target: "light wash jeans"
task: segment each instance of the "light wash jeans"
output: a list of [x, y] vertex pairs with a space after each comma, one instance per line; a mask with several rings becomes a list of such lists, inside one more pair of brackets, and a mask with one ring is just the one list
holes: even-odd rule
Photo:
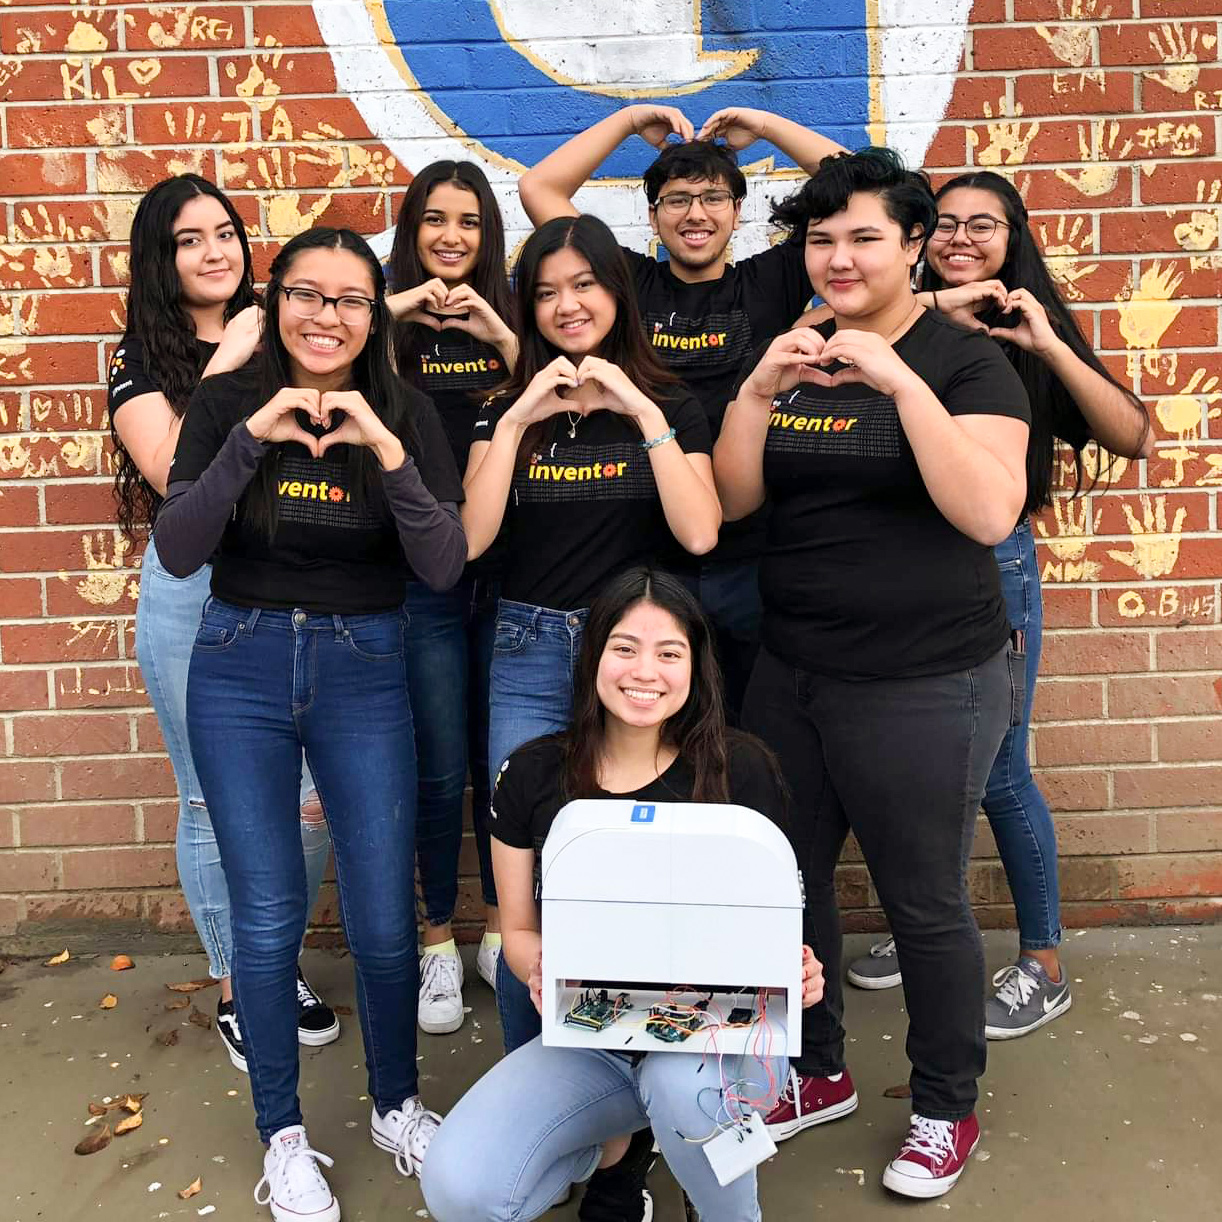
[[[712, 1134], [721, 1084], [717, 1058], [684, 1053], [656, 1053], [637, 1058], [599, 1050], [543, 1047], [541, 1036], [517, 1049], [489, 1070], [451, 1110], [432, 1141], [422, 1169], [421, 1186], [429, 1212], [437, 1222], [523, 1222], [542, 1216], [574, 1182], [585, 1182], [597, 1167], [606, 1140], [651, 1126], [669, 1168], [705, 1222], [757, 1222], [761, 1218], [754, 1170], [721, 1188], [699, 1142], [683, 1140]], [[783, 1056], [764, 1061], [749, 1056], [726, 1056], [722, 1063], [725, 1080], [747, 1079], [741, 1093], [758, 1101], [758, 1110], [765, 1115], [785, 1082], [787, 1063]]]
[[[163, 568], [150, 538], [142, 565], [136, 621], [136, 649], [140, 668], [176, 778], [180, 805], [176, 839], [176, 859], [181, 888], [208, 959], [210, 975], [218, 979], [231, 975], [233, 951], [229, 895], [211, 822], [189, 749], [186, 724], [187, 682], [191, 653], [210, 586], [211, 567], [206, 564], [186, 579], [175, 578]], [[300, 826], [312, 909], [325, 871], [330, 841], [325, 821]], [[303, 774], [302, 797], [314, 786], [307, 769]]]

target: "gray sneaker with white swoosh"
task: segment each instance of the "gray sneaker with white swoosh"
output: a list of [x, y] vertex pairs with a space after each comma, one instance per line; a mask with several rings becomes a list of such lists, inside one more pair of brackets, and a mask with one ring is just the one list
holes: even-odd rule
[[1059, 983], [1052, 981], [1043, 967], [1033, 958], [1022, 956], [1017, 963], [1001, 970], [992, 978], [997, 992], [986, 1001], [986, 1037], [992, 1041], [1016, 1038], [1032, 1032], [1067, 1011], [1073, 1003], [1067, 977], [1063, 964]]

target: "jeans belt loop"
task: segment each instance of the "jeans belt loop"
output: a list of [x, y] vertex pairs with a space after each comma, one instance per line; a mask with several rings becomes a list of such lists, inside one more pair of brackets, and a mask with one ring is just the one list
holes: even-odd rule
[[347, 633], [343, 617], [337, 614], [332, 615], [334, 634], [334, 638], [337, 644], [342, 642]]
[[248, 634], [253, 634], [261, 613], [261, 608], [252, 608], [248, 610], [247, 616], [241, 628]]

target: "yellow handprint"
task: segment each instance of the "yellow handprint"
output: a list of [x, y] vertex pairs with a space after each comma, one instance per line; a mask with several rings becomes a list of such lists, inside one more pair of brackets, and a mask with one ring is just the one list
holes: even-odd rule
[[1158, 495], [1152, 499], [1148, 494], [1142, 493], [1139, 498], [1143, 517], [1139, 523], [1128, 502], [1121, 505], [1132, 534], [1131, 551], [1108, 549], [1108, 555], [1145, 579], [1150, 580], [1171, 575], [1178, 558], [1180, 547], [1180, 534], [1188, 511], [1183, 506], [1177, 510], [1170, 531], [1167, 526], [1166, 495]]
[[[998, 121], [985, 123], [990, 142], [980, 149], [976, 157], [977, 164], [983, 166], [1011, 165], [1024, 162], [1031, 145], [1040, 128], [1039, 121], [1032, 121], [1024, 134], [1020, 120], [1023, 110], [1022, 104], [1015, 104], [1012, 111], [1005, 97], [998, 101]], [[969, 128], [967, 135], [969, 143], [974, 146], [979, 146], [979, 133]], [[993, 119], [993, 108], [987, 102], [982, 105], [986, 119]]]
[[1042, 518], [1036, 520], [1037, 531], [1047, 542], [1050, 549], [1059, 560], [1080, 560], [1086, 553], [1090, 535], [1098, 526], [1102, 510], [1098, 510], [1091, 520], [1089, 501], [1085, 499], [1077, 500], [1061, 497], [1055, 497], [1052, 506], [1056, 530], [1055, 535], [1050, 535]]
[[1113, 155], [1122, 160], [1132, 150], [1132, 141], [1127, 139], [1117, 152], [1116, 147], [1121, 128], [1116, 120], [1097, 119], [1090, 121], [1089, 128], [1079, 124], [1077, 131], [1080, 160], [1091, 164], [1071, 173], [1062, 169], [1055, 170], [1056, 176], [1086, 196], [1097, 196], [1106, 194], [1116, 187], [1120, 168], [1109, 163]]
[[1079, 243], [1080, 234], [1082, 247], [1089, 242], [1091, 234], [1089, 230], [1083, 234], [1084, 218], [1077, 216], [1066, 233], [1067, 216], [1063, 214], [1058, 219], [1055, 235], [1056, 243], [1051, 242], [1047, 226], [1041, 222], [1039, 229], [1040, 240], [1045, 254], [1048, 271], [1061, 288], [1067, 298], [1074, 301], [1083, 300], [1085, 295], [1077, 286], [1077, 282], [1097, 270], [1099, 264], [1084, 265], [1075, 258], [1082, 253]]
[[[1203, 408], [1222, 399], [1222, 393], [1216, 390], [1220, 380], [1216, 376], [1206, 378], [1206, 370], [1197, 367], [1180, 393], [1162, 397], [1155, 404], [1155, 415], [1167, 432], [1176, 435], [1181, 443], [1200, 441]], [[1218, 409], [1214, 409], [1209, 415], [1214, 415]]]
[[[1216, 208], [1210, 211], [1196, 210], [1191, 213], [1189, 221], [1177, 224], [1173, 232], [1177, 242], [1185, 251], [1206, 251], [1216, 247], [1219, 239], [1219, 212]], [[1217, 204], [1222, 193], [1222, 181], [1214, 179], [1207, 190], [1205, 182], [1201, 179], [1198, 183], [1196, 198], [1198, 204]]]
[[1170, 300], [1182, 281], [1182, 274], [1176, 273], [1170, 264], [1165, 270], [1157, 260], [1142, 276], [1139, 284], [1127, 303], [1119, 295], [1116, 300], [1122, 302], [1118, 326], [1128, 348], [1151, 349], [1156, 347], [1183, 307]]
[[1197, 84], [1200, 74], [1197, 51], [1198, 29], [1192, 28], [1190, 37], [1186, 38], [1182, 23], [1164, 23], [1160, 30], [1150, 31], [1149, 42], [1154, 50], [1168, 67], [1161, 71], [1145, 71], [1142, 76], [1154, 81], [1177, 93], [1186, 93]]
[[[1048, 45], [1053, 54], [1063, 62], [1075, 67], [1084, 67], [1092, 57], [1091, 25], [1059, 26], [1050, 31], [1047, 26], [1037, 25], [1036, 32]], [[1057, 0], [1057, 12], [1061, 21], [1080, 22], [1098, 22], [1106, 19], [1112, 11], [1110, 5], [1101, 9], [1098, 0]]]

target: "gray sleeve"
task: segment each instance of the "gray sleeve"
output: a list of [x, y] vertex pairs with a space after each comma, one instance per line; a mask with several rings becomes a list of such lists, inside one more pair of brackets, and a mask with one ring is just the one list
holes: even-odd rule
[[266, 444], [254, 438], [243, 421], [235, 425], [213, 460], [197, 479], [170, 482], [155, 524], [154, 535], [159, 559], [168, 572], [177, 577], [186, 577], [198, 570], [215, 552], [236, 504], [250, 482], [266, 450]]
[[452, 502], [438, 502], [425, 486], [416, 463], [409, 456], [399, 468], [383, 473], [383, 485], [404, 554], [413, 571], [431, 590], [440, 591], [451, 588], [460, 578], [467, 559], [467, 543], [456, 504]]

